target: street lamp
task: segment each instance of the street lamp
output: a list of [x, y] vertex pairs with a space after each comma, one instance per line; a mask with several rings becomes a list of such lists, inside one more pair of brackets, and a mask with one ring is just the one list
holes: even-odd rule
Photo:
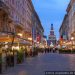
[[28, 38], [28, 40], [32, 41], [32, 38]]
[[[16, 34], [20, 37], [22, 37], [24, 35], [21, 33]], [[19, 43], [20, 44], [18, 41], [18, 46], [16, 47], [19, 51], [19, 45], [20, 47]]]
[[74, 37], [71, 37], [72, 42], [74, 39]]
[[17, 35], [21, 37], [22, 37], [22, 33], [18, 33]]

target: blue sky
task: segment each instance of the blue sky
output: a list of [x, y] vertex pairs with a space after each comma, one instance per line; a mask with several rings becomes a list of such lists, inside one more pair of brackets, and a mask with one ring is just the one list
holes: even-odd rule
[[44, 33], [47, 37], [50, 33], [50, 28], [51, 24], [55, 24], [54, 25], [55, 34], [58, 40], [59, 36], [59, 30], [60, 26], [62, 23], [64, 16], [66, 13], [66, 9], [68, 5], [70, 0], [32, 0], [34, 7], [37, 13], [38, 14], [41, 21], [42, 25], [44, 29]]

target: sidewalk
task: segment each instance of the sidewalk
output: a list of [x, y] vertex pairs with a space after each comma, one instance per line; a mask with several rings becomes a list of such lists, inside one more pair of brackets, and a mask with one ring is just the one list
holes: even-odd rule
[[49, 53], [43, 54], [45, 53], [41, 54], [37, 55], [39, 56], [34, 57], [26, 58], [24, 63], [17, 65], [14, 67], [7, 69], [8, 70], [4, 73], [6, 74], [0, 74], [3, 75], [44, 75], [44, 72], [47, 71], [75, 71], [75, 54], [63, 54], [53, 53]]
[[[23, 67], [23, 66], [25, 62], [21, 63], [23, 64], [19, 64], [13, 67], [6, 68], [8, 69], [2, 74], [0, 74], [1, 75], [27, 75], [24, 68]], [[23, 71], [23, 69], [24, 69], [24, 70]]]

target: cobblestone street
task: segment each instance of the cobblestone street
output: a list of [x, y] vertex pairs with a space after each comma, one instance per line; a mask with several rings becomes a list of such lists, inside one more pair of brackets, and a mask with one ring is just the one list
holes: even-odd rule
[[16, 66], [7, 70], [8, 71], [4, 74], [1, 75], [44, 75], [44, 71], [75, 71], [75, 54], [70, 55], [72, 54], [59, 54], [55, 53], [54, 54], [52, 53], [51, 53], [47, 54], [49, 53], [43, 54], [40, 53], [39, 55], [35, 57], [27, 58], [26, 59], [24, 63]]

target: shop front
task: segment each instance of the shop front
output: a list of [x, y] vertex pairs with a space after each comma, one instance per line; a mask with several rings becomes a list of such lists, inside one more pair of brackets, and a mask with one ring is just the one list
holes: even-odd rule
[[[2, 72], [6, 70], [6, 68], [11, 67], [9, 66], [14, 66], [14, 61], [15, 63], [14, 59], [16, 55], [17, 51], [16, 50], [12, 50], [12, 42], [13, 38], [12, 35], [7, 34], [3, 33], [1, 33], [0, 36], [0, 64], [1, 68], [0, 66]], [[16, 38], [15, 41], [17, 41]]]

